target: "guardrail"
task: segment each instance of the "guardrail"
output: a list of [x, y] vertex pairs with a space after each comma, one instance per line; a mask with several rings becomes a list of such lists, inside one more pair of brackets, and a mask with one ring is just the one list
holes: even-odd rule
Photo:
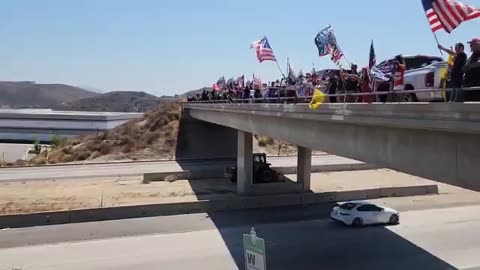
[[[424, 93], [439, 92], [451, 92], [456, 90], [465, 91], [479, 91], [480, 87], [469, 87], [467, 88], [454, 88], [438, 89], [440, 88], [432, 89], [404, 90], [387, 91], [373, 92], [349, 92], [334, 94], [325, 94], [325, 98], [336, 97], [344, 98], [342, 102], [335, 102], [338, 103], [348, 103], [350, 97], [377, 96], [387, 96], [387, 100], [381, 103], [394, 103], [403, 102], [398, 100], [392, 101], [391, 99], [395, 96], [402, 94]], [[293, 97], [269, 97], [255, 98], [241, 99], [235, 98], [227, 99], [205, 100], [199, 100], [189, 101], [186, 103], [269, 103], [275, 101], [281, 101], [285, 102], [292, 101], [292, 103], [309, 103], [313, 96], [297, 96]]]

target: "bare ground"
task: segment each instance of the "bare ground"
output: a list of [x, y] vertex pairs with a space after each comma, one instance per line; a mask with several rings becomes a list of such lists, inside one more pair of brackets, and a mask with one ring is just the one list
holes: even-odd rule
[[[120, 178], [111, 178], [84, 180], [43, 181], [23, 182], [0, 182], [0, 215], [28, 213], [119, 206], [181, 202], [216, 199], [235, 197], [235, 185], [224, 179], [198, 180], [193, 181], [183, 180], [172, 182], [154, 182], [143, 185], [140, 177], [122, 177]], [[460, 199], [470, 201], [480, 201], [480, 193], [459, 188], [385, 169], [372, 170], [349, 172], [321, 173], [312, 174], [312, 191], [317, 192], [356, 190], [384, 187], [395, 187], [430, 184], [434, 183], [438, 184], [441, 194], [438, 200], [453, 199]], [[288, 175], [289, 178], [295, 181], [295, 175]]]

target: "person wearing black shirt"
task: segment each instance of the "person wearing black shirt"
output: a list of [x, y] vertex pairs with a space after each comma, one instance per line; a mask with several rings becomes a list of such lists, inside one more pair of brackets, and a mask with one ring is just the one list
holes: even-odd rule
[[464, 96], [462, 88], [463, 86], [463, 81], [464, 67], [467, 61], [467, 57], [464, 51], [464, 44], [460, 43], [456, 43], [454, 51], [443, 47], [444, 46], [438, 45], [439, 49], [444, 51], [449, 54], [454, 56], [454, 61], [453, 65], [450, 70], [450, 74], [448, 83], [448, 87], [453, 89], [451, 93], [450, 101], [455, 102], [464, 102]]
[[[480, 39], [475, 38], [469, 42], [472, 53], [471, 57], [467, 61], [465, 68], [464, 87], [475, 87], [480, 86]], [[469, 101], [480, 101], [480, 91], [468, 91]]]

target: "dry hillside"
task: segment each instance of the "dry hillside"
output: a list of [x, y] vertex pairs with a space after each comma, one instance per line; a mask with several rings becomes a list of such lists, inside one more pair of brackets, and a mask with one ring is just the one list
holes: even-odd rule
[[[60, 144], [48, 153], [43, 153], [32, 161], [34, 164], [79, 162], [92, 161], [130, 160], [153, 159], [174, 159], [181, 116], [181, 106], [179, 102], [163, 102], [153, 110], [146, 113], [142, 118], [133, 120], [111, 130], [93, 135], [83, 136], [62, 141]], [[274, 140], [267, 137], [255, 135], [255, 139], [254, 152], [264, 152], [271, 156], [284, 155], [296, 155], [296, 147], [290, 144]]]
[[[63, 141], [61, 144], [48, 154], [48, 163], [60, 163], [91, 160], [121, 160], [128, 159], [130, 160], [160, 158], [158, 159], [170, 159], [174, 156], [175, 152], [180, 116], [181, 116], [181, 104], [173, 102], [171, 103], [164, 103], [153, 110], [145, 114], [143, 118], [134, 120], [127, 123], [114, 129], [94, 135], [84, 136]], [[44, 153], [33, 160], [38, 164], [43, 164], [47, 162], [47, 154]]]
[[35, 107], [40, 108], [49, 108], [60, 103], [73, 101], [78, 99], [92, 97], [98, 94], [81, 88], [68, 85], [60, 84], [37, 84], [33, 82], [0, 82], [0, 106], [4, 107], [13, 108]]
[[54, 108], [57, 110], [82, 111], [99, 111], [122, 112], [145, 112], [153, 109], [166, 100], [144, 92], [126, 91], [115, 91], [91, 97], [77, 100], [56, 105]]

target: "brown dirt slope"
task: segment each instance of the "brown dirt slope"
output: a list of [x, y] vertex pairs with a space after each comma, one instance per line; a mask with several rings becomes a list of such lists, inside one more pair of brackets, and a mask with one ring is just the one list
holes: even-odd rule
[[83, 98], [93, 97], [97, 95], [97, 93], [73, 86], [61, 84], [37, 84], [33, 82], [0, 82], [0, 106], [12, 108], [37, 107], [40, 108], [50, 107], [63, 102], [68, 102]]
[[[117, 160], [165, 159], [174, 159], [181, 116], [181, 106], [180, 102], [163, 102], [154, 109], [148, 112], [141, 118], [130, 121], [118, 127], [108, 131], [99, 133], [95, 135], [83, 136], [62, 141], [60, 144], [47, 154], [43, 153], [34, 159], [32, 165], [50, 163], [48, 164], [61, 163], [93, 161], [99, 162]], [[288, 143], [277, 141], [267, 137], [255, 135], [255, 141], [254, 152], [264, 152], [271, 156], [282, 155], [296, 155], [296, 147]]]
[[81, 99], [56, 105], [54, 108], [58, 110], [83, 111], [99, 111], [122, 112], [145, 112], [153, 109], [166, 100], [144, 92], [126, 91], [115, 91], [103, 94], [92, 97]]
[[[147, 113], [142, 118], [130, 121], [114, 129], [94, 135], [84, 136], [63, 141], [61, 144], [48, 154], [48, 159], [48, 163], [62, 163], [78, 161], [95, 160], [99, 161], [114, 160], [121, 160], [154, 159], [171, 159], [175, 153], [181, 109], [180, 103], [174, 102], [169, 103], [163, 103]], [[45, 164], [47, 161], [47, 154], [44, 153], [33, 160], [38, 164]]]

